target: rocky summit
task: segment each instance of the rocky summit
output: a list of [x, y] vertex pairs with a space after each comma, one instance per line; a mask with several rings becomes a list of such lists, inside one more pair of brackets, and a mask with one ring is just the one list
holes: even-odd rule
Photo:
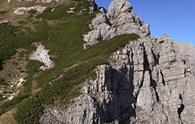
[[[171, 39], [166, 35], [159, 38], [154, 38], [150, 33], [149, 25], [144, 23], [133, 11], [132, 5], [126, 0], [112, 0], [107, 12], [103, 7], [98, 7], [94, 0], [71, 0], [67, 2], [66, 0], [49, 0], [35, 1], [27, 0], [24, 2], [34, 2], [27, 6], [38, 12], [33, 12], [29, 9], [24, 9], [16, 11], [19, 6], [15, 7], [12, 3], [12, 9], [8, 13], [12, 13], [17, 20], [12, 20], [12, 18], [7, 18], [7, 22], [0, 23], [0, 61], [1, 65], [0, 76], [0, 124], [195, 124], [195, 48], [192, 44], [179, 43]], [[43, 9], [33, 9], [34, 6], [41, 6], [45, 8]], [[7, 2], [10, 4], [15, 0]]]
[[106, 14], [104, 11], [100, 11], [92, 21], [90, 25], [90, 29], [92, 30], [85, 35], [84, 36], [84, 41], [86, 42], [84, 45], [85, 49], [86, 48], [95, 44], [103, 40], [109, 39], [119, 35], [124, 34], [134, 33], [138, 34], [142, 37], [150, 36], [149, 25], [143, 23], [140, 18], [136, 14], [132, 12], [132, 5], [126, 0], [113, 0], [108, 9], [108, 11]]

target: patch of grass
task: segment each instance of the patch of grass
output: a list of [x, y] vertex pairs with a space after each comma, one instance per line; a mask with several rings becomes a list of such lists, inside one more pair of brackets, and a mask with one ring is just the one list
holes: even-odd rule
[[[71, 2], [71, 4], [66, 6], [62, 5], [58, 5], [58, 6], [51, 8], [53, 7], [50, 7], [46, 9], [45, 9], [43, 13], [37, 15], [36, 18], [40, 18], [50, 20], [65, 19], [70, 17], [71, 15], [72, 17], [76, 15], [81, 14], [81, 12], [82, 10], [82, 14], [87, 14], [89, 13], [89, 9], [90, 5], [88, 1], [84, 0], [83, 1], [79, 0], [72, 0], [76, 2]], [[74, 13], [68, 13], [68, 12], [70, 8], [74, 8]]]
[[27, 72], [26, 72], [28, 75], [27, 80], [24, 84], [23, 87], [24, 87], [22, 91], [21, 91], [19, 95], [31, 95], [31, 88], [33, 80], [33, 78], [32, 78], [36, 72], [37, 74], [39, 70], [37, 69], [43, 64], [41, 62], [37, 61], [30, 60], [28, 63], [27, 68]]
[[36, 16], [38, 17], [35, 18], [41, 18], [49, 20], [53, 20], [60, 19], [66, 17], [67, 13], [68, 7], [61, 5], [57, 5], [59, 6], [52, 8], [54, 9], [50, 8], [46, 9], [44, 12]]
[[37, 98], [31, 97], [25, 99], [17, 105], [16, 111], [15, 118], [18, 124], [38, 124], [36, 123], [34, 122], [38, 122], [39, 118], [40, 112], [42, 112], [43, 108], [40, 102]]
[[19, 32], [17, 27], [10, 25], [12, 24], [6, 23], [2, 23], [4, 24], [0, 24], [0, 40], [1, 38], [0, 43], [0, 64], [2, 69], [2, 62], [7, 59], [8, 59], [16, 53], [16, 49], [19, 48], [28, 48], [33, 41], [28, 35], [22, 32]]
[[15, 111], [15, 109], [13, 109], [5, 113], [1, 116], [0, 117], [0, 124], [16, 124], [16, 122], [13, 115], [14, 115]]
[[5, 80], [1, 78], [0, 79], [0, 85], [6, 85]]
[[23, 100], [24, 99], [30, 96], [28, 95], [21, 95], [16, 97], [10, 101], [6, 102], [5, 103], [0, 105], [0, 115], [1, 115], [6, 112], [14, 108], [16, 104]]

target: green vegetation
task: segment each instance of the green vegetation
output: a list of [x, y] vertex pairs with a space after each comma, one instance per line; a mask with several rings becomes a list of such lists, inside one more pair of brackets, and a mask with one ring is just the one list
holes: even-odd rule
[[[94, 15], [85, 14], [87, 11], [81, 14], [69, 14], [65, 12], [69, 7], [60, 5], [55, 7], [54, 12], [51, 7], [47, 9], [41, 14], [35, 17], [41, 19], [33, 23], [33, 30], [23, 33], [25, 32], [20, 31], [21, 27], [15, 27], [8, 24], [0, 25], [0, 62], [11, 57], [11, 56], [15, 54], [15, 49], [20, 47], [25, 48], [29, 51], [26, 54], [31, 52], [34, 48], [31, 44], [34, 42], [42, 42], [45, 47], [50, 50], [49, 54], [53, 56], [52, 59], [55, 64], [55, 68], [45, 71], [40, 71], [39, 68], [41, 63], [34, 61], [28, 61], [27, 74], [28, 72], [27, 82], [25, 82], [24, 87], [19, 96], [10, 101], [0, 105], [0, 114], [1, 114], [15, 107], [16, 107], [16, 113], [15, 118], [19, 124], [38, 124], [38, 116], [43, 110], [42, 106], [53, 104], [56, 98], [60, 100], [61, 104], [66, 105], [70, 100], [70, 99], [74, 98], [80, 94], [80, 89], [83, 82], [87, 79], [95, 77], [94, 69], [99, 65], [108, 63], [108, 57], [115, 51], [126, 45], [130, 41], [136, 40], [139, 37], [135, 34], [125, 34], [106, 41], [100, 43], [88, 49], [84, 50], [83, 47], [83, 35], [89, 31], [88, 26], [90, 22]], [[88, 2], [85, 2], [77, 0], [78, 4], [73, 5], [79, 7], [77, 11], [83, 8], [88, 8]], [[33, 94], [32, 93], [32, 87], [33, 81], [37, 81], [37, 88], [35, 89], [40, 89]], [[34, 12], [30, 13], [34, 15]]]
[[0, 78], [0, 85], [5, 85], [6, 84], [4, 79]]
[[[41, 112], [43, 108], [40, 103], [38, 99], [33, 97], [28, 97], [30, 98], [25, 99], [20, 103], [17, 105], [16, 115], [15, 113], [15, 118], [18, 124], [38, 124], [33, 122], [38, 122], [40, 113]], [[22, 117], [22, 121], [21, 119]]]
[[[67, 6], [61, 5], [56, 6], [54, 9], [50, 7], [46, 9], [45, 9], [43, 13], [36, 16], [38, 17], [35, 18], [41, 18], [49, 20], [65, 19], [66, 19], [70, 17], [71, 15], [72, 17], [80, 13], [81, 10], [83, 10], [82, 14], [88, 14], [89, 10], [89, 6], [90, 6], [89, 2], [78, 0], [74, 0], [77, 2], [72, 2], [71, 4]], [[77, 14], [67, 13], [67, 10], [68, 12], [70, 8], [76, 8], [73, 10], [75, 11], [73, 12]]]
[[30, 36], [21, 31], [18, 31], [19, 28], [11, 25], [12, 24], [6, 23], [2, 23], [4, 24], [0, 24], [0, 65], [2, 65], [2, 62], [7, 59], [8, 59], [16, 53], [16, 49], [19, 48], [26, 48], [30, 46], [30, 44], [34, 41], [29, 37]]
[[15, 98], [8, 102], [3, 103], [5, 104], [0, 104], [0, 115], [1, 115], [6, 112], [10, 110], [15, 107], [15, 105], [22, 101], [24, 99], [30, 96], [28, 95], [29, 96], [25, 95], [20, 95], [16, 97]]
[[67, 16], [64, 16], [69, 14], [66, 12], [68, 9], [68, 7], [62, 5], [58, 5], [60, 6], [55, 7], [54, 11], [52, 8], [47, 8], [43, 13], [38, 15], [36, 18], [41, 18], [50, 20], [54, 20], [66, 17]]
[[[41, 42], [49, 48], [52, 55], [56, 55], [56, 59], [55, 61], [59, 68], [63, 60], [58, 63], [60, 64], [57, 64], [60, 59], [60, 58], [75, 52], [78, 50], [82, 49], [82, 34], [88, 30], [88, 24], [93, 15], [88, 15], [84, 14], [86, 15], [79, 15], [77, 16], [69, 15], [70, 18], [64, 19], [66, 18], [60, 18], [52, 25], [48, 25], [49, 21], [47, 20], [32, 21], [33, 23], [34, 29], [30, 31], [30, 29], [28, 32], [24, 32], [25, 27], [21, 27], [14, 26], [9, 23], [6, 23], [0, 24], [0, 64], [1, 66], [0, 71], [2, 68], [2, 63], [3, 61], [8, 59], [16, 53], [16, 49], [19, 48], [24, 48], [28, 50], [27, 54], [31, 53], [34, 48], [31, 44], [34, 42]], [[31, 89], [32, 81], [34, 81], [34, 75], [39, 72], [39, 68], [41, 63], [34, 61], [29, 61], [28, 64], [27, 72], [28, 74], [27, 81], [24, 85], [24, 89], [23, 90], [19, 95], [19, 96], [8, 102], [4, 102], [3, 104], [0, 104], [0, 115], [11, 109], [15, 107], [15, 105], [25, 98], [31, 95]], [[48, 76], [52, 76], [52, 75], [48, 73], [54, 73], [53, 77], [51, 78], [55, 78], [54, 75], [58, 75], [62, 70], [61, 68], [59, 72], [57, 68], [54, 70], [50, 70], [47, 72], [42, 72], [42, 74], [46, 79], [48, 74]], [[52, 13], [47, 16], [53, 17]], [[66, 12], [66, 10], [61, 10], [61, 12]], [[75, 33], [76, 38], [70, 38], [74, 36]], [[67, 14], [62, 16], [67, 17]], [[59, 6], [55, 7], [58, 8]], [[51, 79], [50, 77], [48, 80]], [[57, 12], [60, 13], [60, 11]], [[41, 76], [38, 77], [41, 78]], [[40, 84], [42, 83], [41, 81]]]
[[[11, 56], [9, 55], [13, 55], [13, 50], [9, 50], [8, 54], [5, 46], [5, 48], [2, 46], [8, 41], [6, 41], [9, 36], [11, 37], [14, 36], [15, 33], [13, 32], [15, 32], [13, 27], [7, 23], [3, 23], [5, 24], [1, 24], [0, 27], [0, 40], [1, 38], [0, 47], [0, 66], [1, 64], [4, 59], [7, 59]], [[3, 39], [4, 41], [4, 42], [2, 41]]]

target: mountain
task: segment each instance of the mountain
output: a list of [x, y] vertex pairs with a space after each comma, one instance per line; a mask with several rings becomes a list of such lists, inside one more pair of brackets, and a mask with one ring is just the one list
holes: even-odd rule
[[21, 0], [4, 1], [0, 11], [0, 19], [2, 20], [0, 26], [0, 61], [1, 65], [0, 76], [0, 124], [96, 124], [191, 124], [195, 123], [194, 117], [195, 115], [195, 91], [193, 90], [195, 87], [195, 47], [189, 44], [178, 43], [170, 39], [166, 34], [160, 38], [151, 37], [149, 25], [144, 23], [133, 11], [132, 5], [126, 0], [113, 0], [110, 5], [107, 12], [103, 7], [97, 7], [94, 0], [63, 0], [59, 1], [53, 0]]

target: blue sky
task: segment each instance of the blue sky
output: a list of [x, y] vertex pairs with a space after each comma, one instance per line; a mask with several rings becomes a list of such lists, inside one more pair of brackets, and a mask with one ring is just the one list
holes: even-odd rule
[[[179, 41], [186, 42], [190, 42], [194, 44], [195, 46], [195, 0], [130, 0], [133, 6], [133, 11], [135, 11], [137, 15], [141, 17], [143, 21], [151, 26], [151, 31], [152, 35], [158, 37], [166, 33], [167, 34], [173, 39]], [[106, 8], [107, 8], [111, 0], [96, 0], [97, 4]]]

